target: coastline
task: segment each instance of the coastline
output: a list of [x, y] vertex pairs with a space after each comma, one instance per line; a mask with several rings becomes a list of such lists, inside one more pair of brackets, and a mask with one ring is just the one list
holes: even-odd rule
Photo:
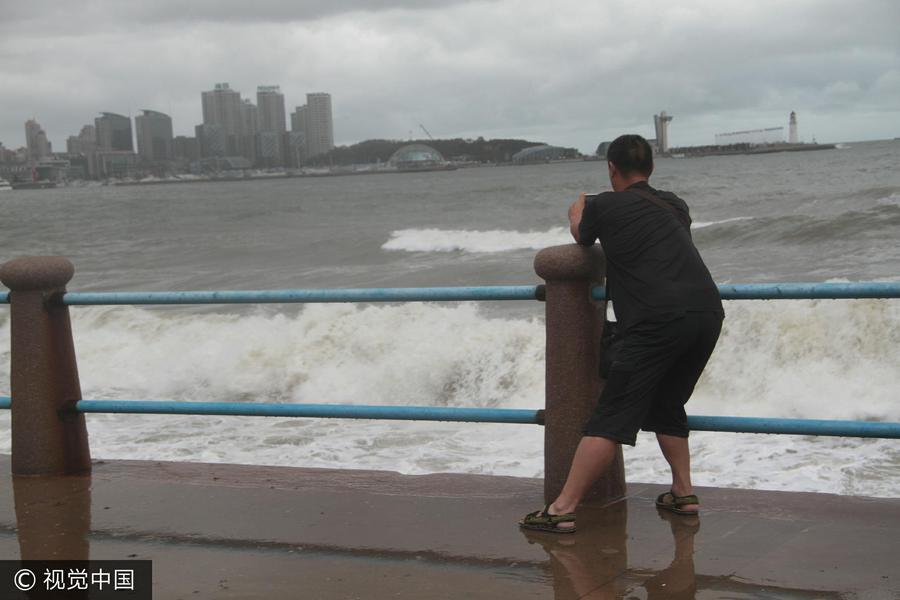
[[[139, 180], [80, 180], [53, 182], [49, 181], [31, 182], [17, 182], [12, 185], [13, 189], [22, 190], [80, 187], [101, 187], [105, 186], [120, 187], [168, 185], [204, 183], [221, 183], [265, 181], [300, 178], [317, 178], [455, 171], [473, 168], [516, 167], [555, 164], [588, 163], [603, 161], [602, 157], [587, 155], [582, 157], [539, 161], [474, 164], [470, 163], [449, 164], [418, 168], [374, 168], [334, 167], [312, 170], [301, 170], [252, 174], [244, 171], [239, 175], [204, 175], [185, 177], [150, 178]], [[785, 152], [803, 152], [836, 149], [839, 144], [802, 143], [798, 144], [777, 144], [747, 147], [738, 149], [722, 146], [706, 146], [675, 148], [660, 154], [658, 158], [698, 158], [714, 156], [746, 156], [770, 154]]]

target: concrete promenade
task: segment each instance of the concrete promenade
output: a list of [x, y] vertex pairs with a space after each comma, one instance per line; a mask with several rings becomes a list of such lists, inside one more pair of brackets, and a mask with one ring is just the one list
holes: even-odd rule
[[515, 524], [524, 513], [539, 508], [543, 490], [542, 480], [455, 474], [407, 476], [386, 472], [141, 461], [94, 461], [92, 476], [11, 477], [9, 456], [0, 456], [0, 558], [152, 559], [155, 599], [244, 598], [354, 599], [512, 598], [831, 598], [873, 600], [900, 598], [900, 499], [856, 498], [817, 494], [698, 488], [704, 508], [700, 519], [662, 514], [652, 504], [662, 485], [630, 484], [626, 501], [578, 509], [578, 533], [566, 536], [521, 532]]

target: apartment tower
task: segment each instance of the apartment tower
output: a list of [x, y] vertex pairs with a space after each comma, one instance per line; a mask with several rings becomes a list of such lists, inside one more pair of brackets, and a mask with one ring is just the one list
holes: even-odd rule
[[25, 123], [26, 144], [29, 161], [36, 161], [41, 159], [50, 155], [52, 150], [51, 145], [44, 130], [33, 118]]
[[284, 95], [280, 92], [280, 86], [273, 85], [269, 86], [258, 86], [257, 92], [258, 125], [259, 131], [258, 162], [265, 166], [283, 166], [285, 162], [285, 138], [287, 131]]
[[135, 124], [138, 152], [143, 160], [152, 162], [174, 160], [174, 141], [172, 121], [168, 115], [157, 111], [149, 110], [142, 110], [143, 114], [135, 117]]
[[241, 102], [240, 93], [230, 88], [229, 83], [216, 83], [213, 90], [201, 92], [203, 120], [204, 131], [215, 132], [217, 136], [221, 134], [224, 144], [224, 154], [233, 156], [240, 154], [242, 130], [241, 123]]
[[327, 93], [312, 93], [307, 95], [305, 127], [307, 157], [312, 157], [329, 152], [334, 146], [334, 141], [332, 111], [331, 95]]
[[133, 152], [134, 148], [130, 118], [116, 113], [103, 112], [100, 117], [95, 118], [95, 129], [97, 137], [97, 149], [101, 151], [122, 151]]

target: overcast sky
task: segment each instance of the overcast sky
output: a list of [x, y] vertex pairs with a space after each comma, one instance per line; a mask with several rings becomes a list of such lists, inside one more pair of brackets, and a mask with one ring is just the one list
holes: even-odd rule
[[65, 140], [103, 111], [135, 115], [147, 107], [172, 115], [176, 134], [190, 135], [201, 120], [200, 92], [224, 81], [255, 102], [256, 85], [280, 84], [289, 112], [304, 102], [307, 91], [332, 93], [337, 144], [373, 138], [423, 137], [420, 122], [436, 137], [516, 137], [593, 150], [599, 142], [629, 131], [653, 137], [652, 115], [664, 109], [675, 117], [669, 128], [671, 145], [712, 144], [714, 133], [785, 125], [792, 109], [798, 112], [801, 139], [835, 142], [900, 137], [900, 0], [671, 0], [540, 1], [388, 0], [324, 1], [282, 0], [99, 0], [76, 2], [49, 0], [0, 0], [0, 142], [11, 149], [24, 145], [24, 121], [33, 117], [46, 129], [56, 151], [65, 151]]

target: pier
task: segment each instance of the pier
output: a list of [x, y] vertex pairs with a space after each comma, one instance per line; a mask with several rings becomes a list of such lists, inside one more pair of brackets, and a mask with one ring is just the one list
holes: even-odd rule
[[[6, 485], [0, 487], [0, 557], [16, 559], [152, 559], [154, 598], [673, 598], [895, 598], [900, 589], [896, 558], [900, 545], [900, 499], [859, 498], [820, 494], [698, 488], [703, 510], [699, 519], [657, 511], [653, 500], [665, 487], [626, 481], [622, 459], [578, 510], [579, 532], [570, 536], [520, 532], [515, 522], [556, 494], [565, 476], [582, 424], [603, 384], [596, 371], [605, 303], [602, 253], [570, 244], [542, 250], [534, 262], [541, 286], [356, 290], [288, 290], [82, 294], [65, 290], [75, 266], [61, 257], [26, 257], [0, 267], [0, 280], [11, 289], [0, 297], [12, 312], [11, 394], [0, 405], [12, 411], [12, 456], [0, 458]], [[188, 304], [205, 303], [530, 300], [546, 302], [546, 406], [541, 410], [183, 402], [82, 399], [68, 308], [93, 304]], [[99, 412], [231, 414], [240, 419], [275, 414], [309, 418], [392, 418], [531, 423], [545, 430], [545, 478], [539, 479], [457, 474], [403, 475], [391, 472], [146, 461], [107, 461], [91, 456], [85, 415]], [[900, 424], [691, 416], [695, 430], [900, 438]], [[723, 298], [900, 298], [900, 283], [863, 284], [720, 285]]]

